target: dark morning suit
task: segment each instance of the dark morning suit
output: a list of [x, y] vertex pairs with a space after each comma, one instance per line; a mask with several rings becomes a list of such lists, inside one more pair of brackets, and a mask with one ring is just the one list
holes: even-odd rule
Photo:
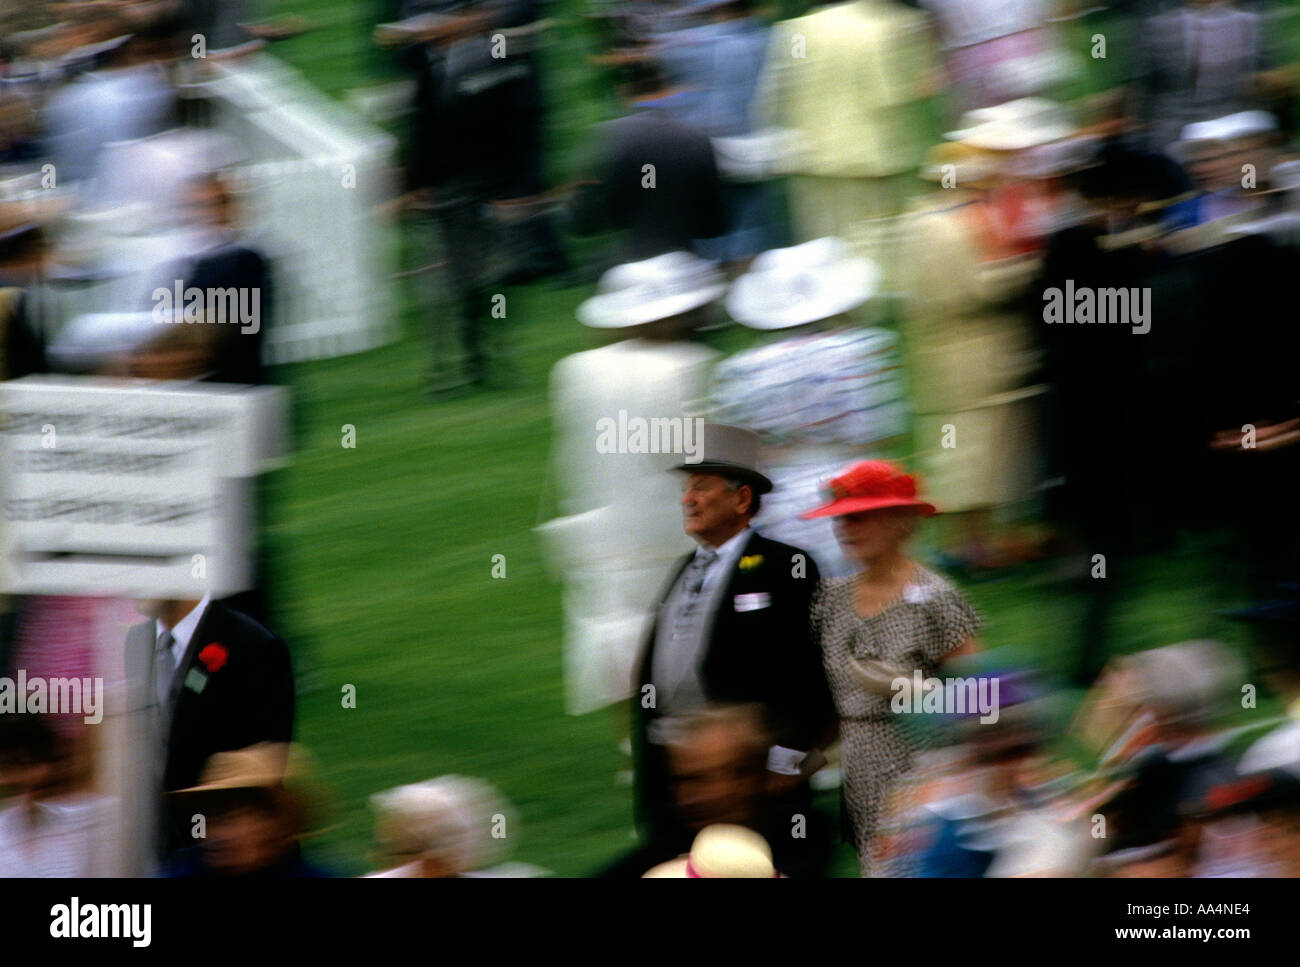
[[[177, 669], [171, 692], [171, 708], [161, 714], [164, 739], [154, 746], [161, 758], [165, 741], [165, 759], [161, 768], [163, 792], [197, 785], [206, 760], [215, 753], [240, 749], [261, 742], [288, 742], [292, 738], [295, 698], [288, 648], [283, 641], [249, 617], [212, 601], [202, 618]], [[130, 628], [126, 645], [127, 678], [138, 690], [134, 708], [155, 707], [153, 666], [157, 638], [154, 620]], [[197, 655], [211, 643], [220, 643], [227, 651], [226, 665], [208, 674]], [[185, 685], [186, 678], [194, 668], [208, 676], [200, 692]]]
[[[621, 230], [623, 237], [617, 259], [623, 262], [638, 261], [673, 251], [693, 251], [696, 239], [715, 238], [728, 230], [722, 187], [710, 139], [705, 132], [675, 121], [667, 97], [663, 107], [644, 106], [631, 115], [607, 123], [600, 128], [599, 156], [592, 162], [598, 184], [585, 189], [575, 203], [574, 222], [579, 233], [595, 233], [611, 228]], [[654, 165], [654, 189], [646, 188], [646, 165]]]
[[268, 382], [262, 363], [262, 350], [268, 325], [272, 317], [272, 281], [269, 263], [255, 250], [239, 245], [227, 245], [204, 253], [196, 258], [185, 278], [185, 286], [203, 290], [231, 288], [248, 292], [258, 291], [258, 326], [256, 332], [243, 330], [243, 326], [227, 323], [216, 327], [218, 339], [214, 349], [214, 359], [208, 381], [235, 384], [260, 385]]
[[[714, 577], [726, 582], [706, 629], [704, 649], [698, 667], [705, 700], [711, 703], [760, 703], [764, 708], [773, 743], [805, 752], [820, 743], [834, 719], [833, 703], [825, 678], [819, 644], [811, 638], [808, 609], [820, 576], [810, 555], [794, 547], [752, 533], [728, 572]], [[651, 840], [673, 839], [671, 800], [663, 748], [649, 740], [649, 730], [663, 714], [663, 704], [657, 700], [663, 683], [655, 683], [653, 674], [656, 639], [670, 594], [694, 557], [688, 554], [678, 565], [658, 604], [635, 682], [638, 822]], [[646, 708], [646, 684], [655, 686], [655, 707]], [[754, 567], [742, 568], [743, 559], [762, 558]], [[736, 611], [736, 597], [748, 594], [740, 603], [753, 609]], [[796, 578], [796, 555], [802, 555], [802, 576]], [[753, 607], [764, 594], [768, 597], [761, 607]]]

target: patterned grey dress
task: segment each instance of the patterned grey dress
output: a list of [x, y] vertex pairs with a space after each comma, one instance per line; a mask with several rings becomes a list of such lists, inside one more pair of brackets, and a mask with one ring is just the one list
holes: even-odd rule
[[878, 659], [900, 668], [908, 675], [919, 668], [923, 677], [936, 676], [940, 661], [976, 633], [981, 621], [971, 605], [948, 579], [915, 564], [914, 573], [900, 595], [877, 615], [863, 619], [853, 607], [853, 577], [823, 579], [811, 607], [813, 631], [821, 645], [824, 663], [840, 720], [842, 793], [864, 877], [870, 875], [868, 848], [891, 782], [911, 766], [913, 753], [924, 733], [908, 720], [915, 716], [891, 712], [889, 697], [868, 693], [850, 677], [846, 667], [849, 657]]

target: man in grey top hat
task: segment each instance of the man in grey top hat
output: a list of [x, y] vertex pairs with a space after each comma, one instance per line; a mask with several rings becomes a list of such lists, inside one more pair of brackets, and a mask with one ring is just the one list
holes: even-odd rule
[[637, 721], [637, 814], [643, 834], [656, 841], [688, 835], [674, 815], [664, 749], [664, 720], [717, 702], [758, 703], [764, 709], [767, 729], [775, 739], [768, 756], [769, 785], [773, 795], [787, 799], [792, 816], [811, 804], [806, 779], [822, 760], [817, 749], [828, 741], [834, 728], [834, 712], [818, 646], [809, 631], [809, 606], [819, 578], [816, 564], [804, 550], [764, 538], [749, 526], [772, 482], [756, 469], [759, 435], [739, 427], [705, 423], [699, 461], [674, 468], [686, 474], [681, 502], [685, 530], [700, 546], [681, 560], [658, 606], [639, 667], [633, 706]]

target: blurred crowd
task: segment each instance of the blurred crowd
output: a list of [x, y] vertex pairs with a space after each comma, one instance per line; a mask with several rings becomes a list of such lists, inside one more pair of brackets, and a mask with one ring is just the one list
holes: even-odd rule
[[[1252, 876], [1300, 874], [1300, 337], [1284, 306], [1300, 257], [1300, 149], [1295, 142], [1297, 67], [1276, 44], [1286, 4], [1172, 0], [1092, 6], [1061, 0], [848, 0], [781, 19], [749, 0], [601, 0], [581, 8], [580, 27], [617, 118], [591, 127], [566, 182], [551, 178], [548, 39], [579, 26], [534, 0], [406, 0], [371, 38], [399, 58], [410, 95], [401, 188], [379, 208], [430, 231], [429, 265], [447, 311], [429, 311], [434, 396], [511, 378], [498, 322], [502, 291], [539, 280], [596, 286], [576, 310], [595, 347], [559, 360], [550, 377], [555, 517], [536, 531], [563, 594], [566, 712], [608, 711], [633, 789], [639, 844], [595, 873], [610, 876], [825, 876], [842, 838], [868, 876]], [[297, 19], [246, 23], [242, 4], [145, 0], [23, 5], [0, 0], [0, 379], [48, 373], [256, 386], [270, 381], [262, 320], [273, 320], [274, 256], [252, 230], [239, 185], [249, 146], [217, 130], [202, 92], [205, 73], [310, 27]], [[0, 715], [0, 875], [324, 876], [300, 844], [329, 826], [328, 798], [294, 736], [295, 677], [275, 623], [265, 550], [253, 547], [253, 588], [234, 596], [128, 602], [96, 594], [12, 597], [0, 615], [0, 677], [101, 674], [104, 637], [125, 641], [123, 746], [134, 751], [137, 843], [109, 846], [125, 806], [96, 783], [96, 744], [75, 716]], [[374, 794], [377, 876], [540, 875], [499, 850], [514, 810], [483, 780], [448, 775]], [[1199, 638], [1134, 652], [1115, 620], [1145, 590], [1150, 562], [1190, 549], [1215, 563], [1200, 625], [1220, 620], [1245, 647]], [[985, 626], [961, 583], [1037, 575], [1036, 594], [1087, 601], [1077, 628], [1048, 629], [1065, 675], [1000, 659], [1006, 629]], [[161, 325], [158, 290], [257, 293], [257, 325]], [[945, 675], [980, 683], [993, 708], [909, 707], [898, 685]]]
[[[819, 4], [787, 21], [743, 1], [612, 5], [592, 14], [606, 50], [592, 58], [610, 77], [626, 115], [597, 129], [569, 213], [578, 231], [615, 230], [619, 243], [578, 317], [604, 344], [561, 361], [552, 374], [559, 515], [538, 531], [564, 589], [567, 705], [572, 715], [608, 707], [630, 758], [643, 845], [605, 872], [633, 876], [694, 851], [698, 831], [721, 823], [701, 844], [764, 870], [801, 877], [826, 871], [828, 830], [810, 793], [839, 787], [842, 835], [856, 847], [863, 875], [1254, 875], [1295, 871], [1295, 735], [1294, 624], [1298, 570], [1296, 337], [1284, 307], [1300, 244], [1293, 66], [1276, 46], [1284, 5], [1205, 2], [1095, 6], [1026, 2]], [[1248, 654], [1215, 640], [1175, 643], [1134, 655], [1116, 619], [1149, 585], [1149, 568], [1193, 550], [1222, 561], [1205, 579], [1202, 626], [1254, 642]], [[987, 628], [954, 583], [1031, 574], [1044, 601], [1080, 594], [1087, 604], [1077, 626], [1052, 629], [1052, 668], [1003, 667], [1007, 629]], [[944, 668], [999, 685], [1001, 717], [900, 715], [896, 682]], [[593, 427], [617, 415], [621, 434], [634, 417], [706, 420], [704, 456], [628, 431], [618, 452], [592, 447]], [[755, 581], [770, 559], [814, 562], [816, 590]], [[722, 357], [714, 334], [731, 321], [752, 332], [751, 345]], [[907, 549], [915, 526], [939, 511], [922, 548]], [[1249, 633], [1225, 624], [1234, 604]]]

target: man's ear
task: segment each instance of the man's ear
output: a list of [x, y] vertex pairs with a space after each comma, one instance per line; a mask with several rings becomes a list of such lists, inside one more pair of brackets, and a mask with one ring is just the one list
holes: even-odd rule
[[745, 513], [751, 513], [754, 499], [754, 489], [748, 484], [743, 484], [735, 491], [738, 493], [745, 492], [747, 495], [740, 509]]

